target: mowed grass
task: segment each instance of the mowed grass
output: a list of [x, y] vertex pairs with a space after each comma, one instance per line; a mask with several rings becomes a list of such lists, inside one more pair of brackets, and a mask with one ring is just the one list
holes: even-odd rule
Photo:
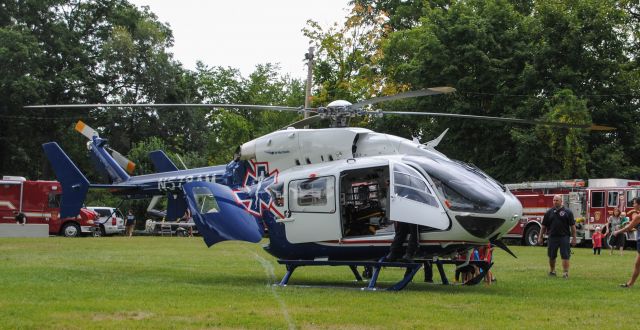
[[[226, 242], [207, 248], [199, 238], [140, 237], [64, 238], [53, 237], [42, 239], [0, 239], [0, 328], [154, 328], [293, 328], [304, 329], [327, 328], [333, 329], [446, 328], [488, 329], [503, 328], [635, 328], [636, 302], [640, 288], [622, 289], [618, 287], [630, 274], [636, 251], [627, 250], [624, 256], [593, 255], [590, 248], [573, 249], [571, 279], [548, 278], [545, 249], [541, 247], [512, 247], [519, 259], [515, 259], [501, 251], [496, 251], [494, 272], [499, 282], [489, 286], [482, 284], [473, 287], [432, 285], [421, 282], [424, 273], [419, 273], [405, 290], [398, 292], [360, 290], [366, 283], [355, 283], [348, 267], [305, 267], [297, 269], [287, 287], [272, 286], [285, 274], [285, 267], [280, 265], [257, 244]], [[388, 286], [402, 277], [402, 269], [383, 269], [379, 285]], [[453, 268], [449, 267], [446, 272], [453, 279]]]

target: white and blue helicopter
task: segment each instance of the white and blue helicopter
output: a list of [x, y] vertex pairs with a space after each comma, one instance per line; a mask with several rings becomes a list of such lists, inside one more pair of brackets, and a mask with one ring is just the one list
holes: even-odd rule
[[[388, 134], [377, 133], [368, 129], [347, 127], [353, 116], [394, 114], [456, 117], [601, 130], [610, 128], [596, 125], [577, 125], [510, 118], [422, 112], [365, 111], [364, 106], [390, 100], [454, 92], [454, 88], [440, 87], [376, 98], [354, 104], [344, 101], [334, 101], [326, 107], [305, 110], [317, 113], [282, 129], [243, 144], [238, 148], [237, 157], [226, 165], [181, 170], [161, 151], [152, 152], [150, 156], [156, 170], [154, 174], [129, 176], [134, 164], [112, 149], [96, 131], [79, 121], [75, 128], [89, 139], [87, 147], [97, 169], [107, 175], [110, 181], [106, 184], [91, 184], [55, 141], [46, 143], [43, 148], [62, 186], [61, 217], [75, 216], [83, 204], [88, 190], [92, 188], [108, 189], [125, 198], [142, 198], [162, 195], [167, 197], [167, 219], [177, 219], [189, 208], [199, 231], [208, 247], [228, 239], [258, 243], [268, 229], [269, 243], [263, 248], [288, 268], [280, 284], [286, 285], [293, 271], [299, 266], [340, 265], [349, 266], [358, 280], [363, 280], [356, 268], [363, 265], [370, 280], [367, 288], [374, 289], [381, 267], [407, 267], [405, 277], [389, 289], [400, 290], [408, 284], [422, 265], [437, 264], [443, 284], [449, 284], [441, 265], [454, 262], [459, 266], [475, 264], [486, 272], [492, 264], [488, 261], [470, 260], [470, 250], [492, 243], [512, 254], [500, 239], [517, 223], [522, 214], [522, 205], [506, 187], [473, 165], [451, 159], [435, 149], [446, 133], [424, 144]], [[411, 262], [386, 262], [385, 257], [394, 238], [393, 221], [419, 225], [419, 246], [421, 259]], [[36, 108], [150, 107], [198, 107], [300, 111], [301, 108], [287, 107], [217, 104], [86, 104], [80, 105], [30, 106]], [[333, 127], [324, 129], [299, 128], [323, 118], [329, 118]], [[466, 253], [467, 260], [455, 261], [447, 258]], [[468, 283], [479, 283], [481, 275]]]

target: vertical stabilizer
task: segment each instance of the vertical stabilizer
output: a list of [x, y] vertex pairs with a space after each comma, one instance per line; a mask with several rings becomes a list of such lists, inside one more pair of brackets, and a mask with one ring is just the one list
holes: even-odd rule
[[156, 173], [160, 173], [167, 172], [176, 171], [180, 170], [177, 167], [168, 157], [162, 150], [157, 150], [149, 153], [149, 156], [154, 166]]
[[44, 151], [52, 166], [58, 180], [61, 184], [63, 192], [61, 202], [60, 216], [63, 218], [74, 217], [78, 215], [81, 207], [83, 206], [90, 183], [70, 159], [59, 146], [56, 142], [53, 142], [43, 144]]

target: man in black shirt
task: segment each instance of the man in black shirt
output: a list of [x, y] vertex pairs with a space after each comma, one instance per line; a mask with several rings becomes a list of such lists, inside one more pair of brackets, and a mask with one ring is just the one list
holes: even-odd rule
[[[576, 246], [576, 229], [574, 217], [571, 211], [563, 206], [562, 195], [555, 195], [553, 199], [554, 207], [548, 210], [545, 214], [542, 223], [542, 227], [538, 239], [538, 243], [542, 246], [544, 234], [548, 232], [548, 252], [550, 271], [549, 276], [556, 276], [555, 267], [558, 248], [559, 248], [562, 260], [563, 272], [563, 277], [568, 278], [570, 251], [570, 246]], [[571, 243], [569, 240], [569, 235], [571, 235]]]

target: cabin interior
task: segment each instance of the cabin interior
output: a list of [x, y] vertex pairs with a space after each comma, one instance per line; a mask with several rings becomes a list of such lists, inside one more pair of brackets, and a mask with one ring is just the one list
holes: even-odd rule
[[387, 166], [377, 167], [357, 169], [343, 172], [340, 178], [340, 212], [342, 223], [343, 237], [363, 236], [367, 236], [387, 233], [394, 230], [392, 224], [388, 219], [388, 209], [389, 191], [388, 187], [389, 181], [389, 171]]

